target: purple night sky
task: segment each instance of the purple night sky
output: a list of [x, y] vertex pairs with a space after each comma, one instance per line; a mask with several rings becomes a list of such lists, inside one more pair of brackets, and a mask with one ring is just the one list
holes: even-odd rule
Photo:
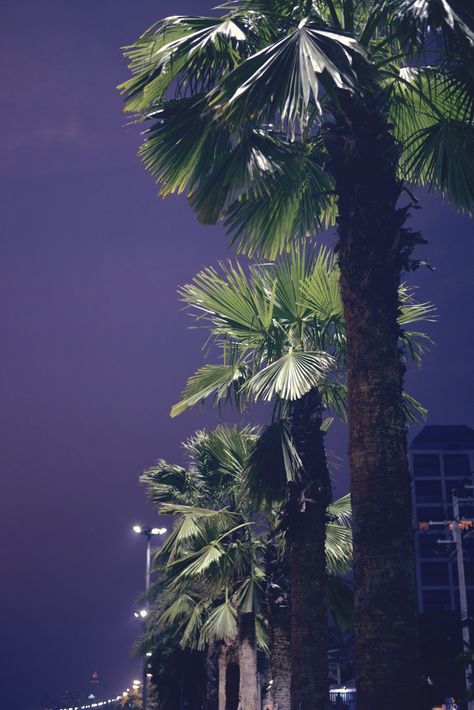
[[[200, 226], [183, 199], [157, 200], [156, 187], [137, 159], [138, 131], [127, 124], [115, 86], [128, 75], [120, 49], [158, 18], [167, 14], [208, 13], [213, 3], [149, 0], [1, 0], [0, 224], [1, 422], [2, 444], [0, 454], [3, 488], [0, 504], [2, 553], [0, 670], [2, 679], [0, 706], [6, 710], [38, 710], [45, 690], [53, 696], [65, 688], [81, 688], [95, 669], [113, 696], [131, 682], [139, 666], [129, 653], [137, 629], [131, 612], [142, 585], [145, 546], [129, 531], [132, 522], [153, 520], [136, 476], [157, 457], [180, 460], [179, 442], [198, 427], [215, 421], [214, 414], [194, 412], [172, 421], [167, 414], [191, 370], [201, 362], [201, 334], [188, 330], [189, 320], [177, 303], [176, 288], [202, 267], [228, 255], [221, 228]], [[472, 375], [473, 345], [472, 309], [474, 248], [471, 224], [434, 198], [427, 198], [415, 220], [431, 243], [418, 253], [438, 267], [436, 272], [416, 272], [421, 298], [437, 302], [440, 322], [431, 329], [437, 343], [421, 371], [409, 376], [409, 390], [430, 408], [429, 422], [474, 424]], [[342, 460], [340, 491], [346, 491], [345, 436], [342, 427], [334, 427], [328, 445]]]

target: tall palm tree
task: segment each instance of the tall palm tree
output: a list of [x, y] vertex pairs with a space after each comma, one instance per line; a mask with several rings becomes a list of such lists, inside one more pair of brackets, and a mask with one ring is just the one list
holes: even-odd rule
[[[161, 194], [185, 192], [202, 222], [224, 221], [238, 250], [273, 257], [299, 236], [305, 236], [331, 224], [337, 227], [341, 290], [347, 331], [351, 488], [353, 497], [359, 706], [364, 710], [383, 706], [417, 708], [419, 680], [416, 631], [416, 608], [405, 419], [402, 403], [403, 364], [399, 355], [398, 290], [402, 270], [416, 268], [421, 261], [412, 258], [414, 248], [424, 240], [406, 224], [412, 202], [400, 204], [409, 183], [437, 190], [462, 211], [470, 213], [474, 204], [473, 13], [463, 0], [238, 0], [224, 4], [218, 17], [169, 17], [152, 26], [127, 52], [133, 77], [123, 85], [127, 107], [152, 122], [141, 150], [145, 164], [161, 184]], [[379, 506], [383, 494], [388, 505]]]
[[[317, 253], [295, 250], [275, 264], [255, 265], [247, 275], [239, 265], [204, 270], [181, 290], [182, 298], [192, 309], [198, 324], [206, 325], [221, 351], [224, 363], [203, 366], [189, 380], [181, 402], [172, 409], [173, 415], [211, 396], [218, 402], [231, 397], [241, 408], [260, 399], [274, 402], [277, 414], [274, 423], [265, 430], [251, 453], [249, 468], [257, 474], [252, 482], [255, 494], [287, 487], [288, 499], [285, 508], [285, 522], [291, 549], [291, 685], [292, 707], [325, 707], [328, 682], [327, 655], [327, 613], [324, 604], [315, 605], [314, 599], [325, 599], [326, 575], [324, 557], [327, 508], [330, 502], [331, 488], [324, 444], [323, 409], [327, 407], [344, 414], [346, 343], [342, 302], [338, 290], [339, 272], [329, 251], [322, 249]], [[404, 324], [427, 317], [432, 309], [428, 304], [415, 304], [407, 290], [402, 289], [404, 303], [399, 319]], [[418, 358], [423, 345], [421, 334], [405, 332], [403, 338]], [[417, 405], [409, 397], [406, 401], [409, 409]]]
[[[264, 570], [268, 534], [285, 555], [282, 535], [275, 530], [273, 515], [256, 515], [249, 496], [244, 460], [240, 455], [250, 445], [254, 447], [256, 436], [253, 430], [218, 427], [215, 431], [199, 433], [188, 442], [186, 449], [192, 453], [192, 465], [185, 475], [176, 476], [178, 469], [161, 461], [141, 478], [146, 483], [152, 501], [161, 503], [161, 512], [176, 515], [178, 522], [171, 536], [163, 547], [159, 558], [166, 577], [166, 588], [171, 592], [172, 602], [166, 610], [159, 609], [159, 622], [183, 626], [182, 644], [194, 643], [199, 647], [214, 640], [221, 642], [224, 673], [220, 674], [222, 687], [225, 674], [226, 639], [238, 638], [240, 673], [240, 701], [243, 708], [257, 708], [255, 631], [260, 645], [265, 649], [266, 643], [259, 620], [266, 589], [274, 594], [277, 579]], [[327, 547], [327, 563], [330, 574], [329, 599], [337, 616], [342, 617], [336, 601], [342, 586], [338, 576], [347, 570], [351, 557], [351, 545], [349, 500], [347, 496], [330, 507], [332, 519], [328, 524]], [[276, 695], [282, 687], [281, 675], [284, 671], [288, 647], [284, 648], [283, 658], [271, 647], [272, 671]], [[271, 638], [285, 629], [276, 628], [271, 612], [269, 618]], [[184, 505], [182, 501], [191, 492], [192, 505]], [[195, 495], [198, 489], [203, 497], [198, 501]], [[291, 706], [279, 703], [281, 710]], [[213, 509], [203, 508], [212, 503]]]

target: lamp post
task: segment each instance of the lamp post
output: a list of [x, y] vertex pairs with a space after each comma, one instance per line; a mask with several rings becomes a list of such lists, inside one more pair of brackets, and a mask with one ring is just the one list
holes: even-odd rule
[[[150, 589], [151, 573], [151, 540], [153, 536], [163, 535], [167, 532], [167, 528], [162, 528], [143, 526], [136, 524], [132, 528], [135, 533], [146, 537], [146, 555], [145, 578], [145, 591], [147, 595]], [[143, 669], [142, 700], [142, 706], [143, 710], [148, 710], [148, 677], [147, 673], [148, 667], [148, 663], [145, 658]], [[148, 613], [148, 599], [145, 600], [146, 607], [135, 613], [136, 618], [142, 618], [144, 623]]]

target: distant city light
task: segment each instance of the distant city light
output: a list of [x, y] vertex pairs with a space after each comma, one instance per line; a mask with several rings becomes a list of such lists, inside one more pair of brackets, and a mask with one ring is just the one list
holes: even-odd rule
[[142, 532], [142, 529], [140, 525], [137, 524], [132, 527], [133, 531], [138, 534]]

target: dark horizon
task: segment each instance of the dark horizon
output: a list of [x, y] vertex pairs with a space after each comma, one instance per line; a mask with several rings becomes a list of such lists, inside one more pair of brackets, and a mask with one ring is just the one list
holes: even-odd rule
[[[2, 340], [1, 361], [1, 463], [4, 485], [1, 507], [2, 541], [2, 706], [11, 710], [39, 710], [45, 690], [50, 696], [85, 685], [94, 670], [114, 695], [132, 682], [140, 664], [129, 654], [138, 628], [132, 614], [143, 583], [144, 545], [131, 531], [132, 523], [154, 521], [137, 475], [159, 457], [181, 462], [180, 442], [199, 428], [217, 422], [217, 413], [197, 410], [173, 420], [167, 415], [190, 373], [203, 361], [201, 332], [188, 329], [190, 322], [177, 300], [176, 289], [201, 268], [232, 256], [222, 228], [200, 225], [182, 198], [158, 199], [156, 186], [136, 157], [140, 129], [128, 125], [116, 87], [128, 75], [120, 47], [134, 40], [145, 28], [164, 14], [208, 13], [214, 3], [131, 0], [22, 0], [2, 3], [2, 62], [1, 162], [2, 228], [0, 271]], [[422, 268], [409, 276], [421, 299], [434, 301], [439, 321], [428, 328], [436, 342], [420, 370], [410, 369], [406, 388], [429, 409], [428, 424], [474, 424], [472, 369], [473, 344], [472, 315], [474, 244], [470, 222], [434, 196], [421, 196], [421, 210], [414, 211], [412, 221], [430, 242], [416, 253], [437, 268], [434, 272]], [[341, 460], [335, 487], [339, 493], [347, 491], [346, 436], [343, 425], [335, 425], [328, 435], [328, 448]]]

